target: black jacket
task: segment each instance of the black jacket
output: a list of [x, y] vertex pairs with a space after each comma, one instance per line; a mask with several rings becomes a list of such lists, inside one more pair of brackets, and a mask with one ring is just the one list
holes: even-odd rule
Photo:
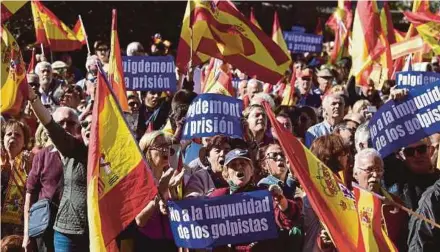
[[[412, 215], [409, 224], [408, 247], [409, 251], [439, 251], [440, 247], [440, 229], [435, 227], [420, 219]], [[436, 222], [436, 223], [440, 223], [440, 178], [434, 185], [428, 188], [422, 196], [419, 202], [419, 207], [416, 212]]]

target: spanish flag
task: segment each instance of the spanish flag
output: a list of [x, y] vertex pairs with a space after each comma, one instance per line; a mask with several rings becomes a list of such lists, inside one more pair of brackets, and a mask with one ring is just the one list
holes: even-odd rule
[[409, 21], [413, 24], [424, 41], [429, 45], [430, 45], [435, 54], [438, 55], [440, 54], [440, 43], [439, 45], [440, 37], [440, 16], [433, 14], [429, 12], [419, 12], [415, 13], [409, 12], [404, 12], [404, 14]]
[[234, 92], [232, 84], [232, 77], [229, 65], [221, 60], [215, 58], [211, 58], [209, 65], [207, 67], [207, 74], [203, 73], [202, 84], [202, 93], [213, 93], [220, 94], [228, 96], [233, 96]]
[[252, 24], [253, 24], [261, 30], [261, 27], [258, 22], [255, 16], [254, 9], [255, 8], [251, 7], [250, 14], [250, 20]]
[[[369, 236], [372, 234], [364, 234], [359, 219], [357, 207], [353, 193], [345, 186], [339, 177], [335, 174], [305, 147], [291, 132], [285, 131], [276, 119], [268, 103], [263, 103], [269, 119], [278, 137], [281, 146], [289, 161], [292, 174], [296, 175], [304, 189], [309, 200], [316, 214], [328, 231], [337, 250], [342, 252], [367, 251], [364, 244], [374, 242], [369, 240], [376, 238]], [[389, 249], [391, 245], [378, 242], [379, 249], [370, 251], [394, 251]]]
[[281, 104], [283, 106], [293, 106], [295, 105], [297, 101], [295, 93], [296, 76], [297, 74], [295, 69], [292, 70], [294, 70], [291, 77], [290, 84], [286, 84], [281, 96], [282, 97], [283, 97]]
[[28, 87], [26, 77], [26, 71], [25, 66], [19, 46], [10, 32], [2, 25], [1, 28], [1, 57], [2, 61], [1, 68], [1, 86], [0, 91], [1, 95], [0, 108], [0, 113], [2, 114], [6, 113], [14, 116], [20, 113], [23, 103], [27, 99]]
[[343, 57], [348, 56], [349, 54], [349, 37], [350, 37], [353, 18], [350, 1], [338, 0], [338, 6], [335, 11], [330, 17], [326, 23], [326, 26], [330, 27], [335, 33], [334, 47], [331, 53], [329, 61], [330, 64], [334, 64]]
[[150, 170], [124, 118], [120, 107], [114, 95], [101, 70], [98, 74], [97, 90], [94, 106], [88, 158], [87, 194], [88, 220], [90, 244], [90, 251], [115, 251], [116, 245], [115, 239], [134, 219], [137, 214], [155, 197], [157, 190]]
[[[397, 249], [382, 226], [382, 201], [371, 193], [357, 186], [353, 186], [353, 190], [355, 197], [356, 202], [356, 206], [358, 213], [358, 217], [360, 225], [362, 237], [363, 245], [363, 251], [370, 251], [393, 252], [398, 251]], [[360, 247], [359, 250], [362, 250]]]
[[24, 4], [28, 2], [29, 1], [2, 1], [1, 4], [1, 24], [2, 24], [7, 20], [21, 8]]
[[116, 9], [113, 9], [112, 16], [112, 21], [111, 44], [111, 50], [109, 60], [109, 68], [108, 73], [109, 81], [114, 92], [121, 107], [124, 112], [128, 112], [129, 110], [127, 98], [126, 93], [126, 88], [124, 79], [122, 61], [119, 41], [117, 29], [117, 13]]
[[272, 39], [286, 54], [289, 58], [290, 60], [290, 53], [287, 47], [287, 45], [284, 39], [283, 33], [279, 22], [278, 15], [277, 11], [274, 12], [274, 17], [272, 29]]
[[275, 43], [261, 30], [254, 25], [244, 16], [238, 10], [231, 1], [212, 1], [197, 0], [188, 2], [182, 25], [181, 36], [178, 48], [177, 57], [177, 65], [182, 71], [186, 71], [189, 61], [193, 67], [209, 60], [210, 57], [215, 57], [238, 68], [250, 76], [255, 76], [260, 80], [271, 83], [276, 83], [283, 77], [291, 62], [284, 51]]
[[81, 41], [78, 40], [75, 33], [55, 16], [54, 14], [39, 1], [33, 1], [31, 2], [33, 17], [34, 15], [34, 24], [36, 32], [37, 43], [41, 43], [46, 46], [49, 46], [52, 51], [71, 51], [81, 49], [82, 45]]
[[78, 19], [73, 29], [73, 31], [76, 36], [76, 37], [83, 45], [86, 44], [86, 35], [85, 30], [83, 26], [83, 24], [80, 19]]
[[[389, 44], [386, 43], [386, 38], [383, 33], [380, 18], [380, 13], [382, 8], [378, 5], [377, 1], [359, 1], [357, 4], [356, 12], [353, 25], [352, 38], [352, 48], [351, 52], [352, 58], [352, 67], [350, 75], [354, 76], [358, 85], [364, 85], [368, 83], [368, 78], [369, 74], [373, 69], [373, 63], [381, 61], [383, 68], [384, 64], [388, 64], [388, 62], [382, 62], [381, 58], [382, 54], [389, 50]], [[389, 51], [389, 57], [391, 54]]]

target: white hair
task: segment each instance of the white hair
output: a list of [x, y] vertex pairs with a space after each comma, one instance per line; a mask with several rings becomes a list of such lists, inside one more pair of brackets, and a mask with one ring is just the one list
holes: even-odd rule
[[251, 84], [256, 83], [260, 90], [263, 90], [263, 83], [260, 81], [256, 79], [252, 79], [248, 80], [248, 88]]
[[355, 171], [358, 170], [362, 159], [363, 160], [364, 160], [368, 158], [372, 158], [373, 162], [374, 162], [375, 159], [379, 160], [379, 163], [382, 168], [384, 167], [384, 163], [378, 151], [372, 148], [367, 148], [358, 152], [355, 156], [354, 166], [353, 170]]
[[254, 104], [262, 105], [262, 102], [265, 101], [269, 103], [273, 111], [274, 109], [275, 111], [275, 103], [273, 99], [269, 94], [260, 92], [254, 95], [250, 102], [250, 105], [256, 105]]
[[55, 118], [60, 114], [64, 112], [66, 112], [70, 115], [71, 115], [73, 120], [77, 123], [79, 123], [79, 118], [77, 112], [72, 108], [65, 106], [60, 106], [59, 108], [58, 106], [52, 115], [54, 119]]
[[345, 101], [341, 95], [339, 94], [327, 94], [329, 95], [325, 95], [322, 101], [322, 107], [324, 107], [328, 106], [331, 101], [331, 99], [329, 98], [336, 99], [340, 99], [345, 107]]
[[[370, 134], [368, 125], [369, 123], [369, 121], [366, 122], [358, 126], [355, 133], [355, 145], [356, 149], [359, 153], [360, 149], [359, 143], [368, 143], [370, 139]], [[371, 146], [364, 146], [367, 147], [373, 147]]]
[[94, 55], [90, 55], [92, 56], [88, 56], [86, 62], [85, 66], [88, 71], [90, 66], [98, 64], [99, 61], [98, 56]]
[[35, 73], [39, 75], [43, 69], [49, 68], [52, 73], [52, 67], [50, 63], [45, 61], [42, 61], [38, 63], [37, 64], [35, 67]]
[[135, 52], [144, 51], [144, 49], [140, 42], [131, 42], [127, 47], [127, 48], [126, 52], [127, 56], [134, 56], [135, 54]]

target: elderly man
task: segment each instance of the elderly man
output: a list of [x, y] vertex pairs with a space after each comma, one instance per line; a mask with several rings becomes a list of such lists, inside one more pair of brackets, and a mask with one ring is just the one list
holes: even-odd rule
[[399, 173], [401, 180], [396, 183], [401, 198], [405, 201], [405, 205], [413, 210], [418, 209], [418, 203], [424, 191], [430, 186], [434, 184], [436, 180], [440, 178], [440, 171], [433, 167], [431, 161], [431, 155], [435, 149], [431, 145], [429, 138], [425, 138], [404, 148], [398, 153], [398, 157], [403, 161], [405, 169], [401, 170]]
[[255, 79], [252, 79], [248, 81], [246, 89], [246, 93], [248, 96], [250, 100], [257, 94], [261, 92], [263, 92], [263, 83]]
[[332, 133], [334, 126], [343, 120], [344, 114], [344, 99], [340, 95], [334, 94], [330, 94], [325, 96], [323, 100], [323, 113], [324, 121], [315, 125], [314, 125], [307, 130], [305, 138], [305, 146], [310, 147], [312, 143], [316, 138]]
[[[57, 206], [60, 202], [60, 193], [61, 186], [60, 179], [62, 178], [63, 170], [63, 165], [59, 154], [56, 148], [52, 145], [51, 145], [40, 150], [35, 156], [33, 160], [33, 164], [26, 183], [26, 193], [24, 210], [24, 226], [28, 227], [29, 218], [28, 211], [32, 205], [36, 200], [49, 199], [53, 202], [51, 212], [51, 223], [54, 223], [57, 210]], [[66, 107], [58, 107], [53, 114], [53, 118], [54, 122], [61, 126], [66, 132], [73, 136], [76, 136], [80, 134], [80, 126], [77, 113], [73, 109]], [[54, 233], [52, 226], [47, 229], [42, 237], [35, 238], [38, 249], [38, 251], [54, 251]], [[23, 248], [29, 249], [30, 245], [28, 233], [28, 229], [25, 228], [23, 238]]]
[[59, 82], [58, 84], [53, 78], [53, 72], [51, 64], [47, 62], [43, 61], [38, 63], [35, 68], [36, 74], [38, 75], [39, 79], [39, 91], [41, 102], [46, 106], [51, 106], [56, 105], [54, 100], [53, 97], [54, 92], [61, 86]]
[[355, 140], [355, 147], [357, 152], [359, 152], [364, 149], [373, 147], [371, 141], [369, 129], [368, 124], [368, 122], [366, 122], [362, 124], [357, 127], [354, 138]]
[[[400, 203], [400, 199], [387, 193], [381, 186], [381, 180], [384, 173], [384, 164], [380, 155], [375, 149], [368, 148], [362, 150], [356, 154], [353, 172], [353, 176], [359, 186], [364, 189], [386, 197], [387, 198]], [[408, 216], [407, 214], [391, 205], [383, 204], [382, 207], [382, 217], [386, 227], [386, 231], [389, 237], [396, 247], [401, 251], [407, 251], [406, 244]]]
[[317, 77], [318, 85], [317, 89], [314, 90], [314, 92], [320, 95], [324, 95], [331, 86], [333, 81], [334, 77], [332, 73], [328, 68], [325, 68], [317, 72]]
[[145, 51], [141, 43], [137, 42], [131, 42], [127, 47], [126, 54], [127, 52], [127, 56], [146, 56]]
[[308, 68], [304, 70], [298, 75], [299, 78], [297, 79], [296, 86], [298, 91], [299, 97], [297, 104], [302, 106], [307, 105], [305, 106], [310, 106], [315, 108], [319, 108], [321, 105], [321, 99], [320, 95], [312, 91], [313, 82], [312, 84], [313, 71]]

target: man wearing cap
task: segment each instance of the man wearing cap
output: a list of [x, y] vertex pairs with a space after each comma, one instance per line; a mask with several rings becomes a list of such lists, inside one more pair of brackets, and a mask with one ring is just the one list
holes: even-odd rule
[[331, 87], [333, 80], [334, 77], [332, 73], [328, 68], [324, 68], [324, 69], [318, 71], [317, 74], [318, 87], [313, 91], [316, 93], [317, 93], [322, 96], [323, 95], [327, 92], [327, 90]]
[[299, 75], [298, 78], [296, 85], [298, 91], [299, 97], [298, 102], [297, 100], [297, 105], [304, 106], [309, 106], [317, 108], [321, 106], [321, 99], [320, 95], [312, 91], [312, 82], [313, 72], [311, 69], [307, 68], [308, 69], [304, 69]]

